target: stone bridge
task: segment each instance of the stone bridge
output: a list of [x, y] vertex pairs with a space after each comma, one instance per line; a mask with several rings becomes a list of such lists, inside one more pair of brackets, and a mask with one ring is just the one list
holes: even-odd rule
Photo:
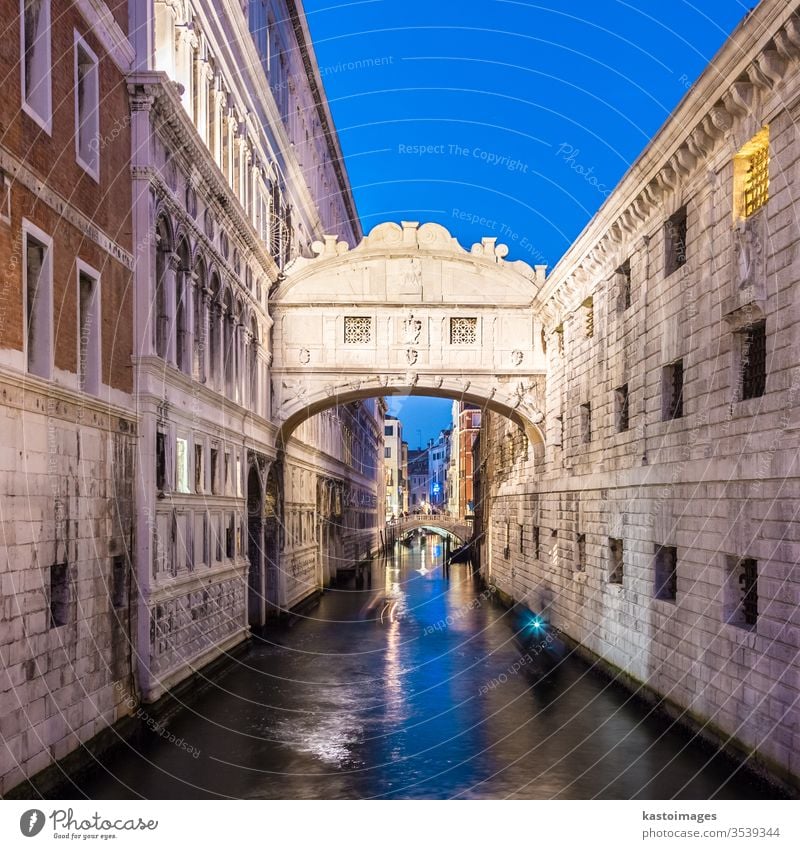
[[353, 249], [332, 235], [314, 244], [315, 258], [296, 258], [287, 268], [285, 277], [271, 297], [273, 321], [272, 416], [285, 439], [302, 420], [331, 406], [373, 396], [420, 394], [457, 399], [499, 411], [522, 425], [535, 448], [543, 446], [544, 385], [546, 366], [541, 322], [530, 307], [545, 278], [545, 267], [505, 261], [508, 248], [487, 237], [466, 251], [444, 227], [435, 223], [391, 222], [378, 225]]
[[445, 531], [460, 539], [464, 543], [468, 542], [473, 534], [473, 527], [470, 520], [461, 520], [445, 516], [423, 515], [415, 515], [387, 524], [387, 530], [393, 534], [394, 538], [398, 539], [408, 532], [417, 528], [426, 528]]

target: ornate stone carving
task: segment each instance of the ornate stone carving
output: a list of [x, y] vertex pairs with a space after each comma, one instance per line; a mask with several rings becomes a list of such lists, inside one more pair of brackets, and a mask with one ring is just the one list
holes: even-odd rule
[[415, 318], [413, 312], [409, 311], [408, 315], [403, 324], [403, 342], [408, 345], [413, 345], [418, 343], [422, 328], [422, 321]]
[[308, 348], [302, 348], [299, 353], [299, 361], [303, 364], [307, 364], [310, 362], [311, 356], [310, 352]]
[[515, 366], [519, 366], [523, 362], [524, 356], [523, 352], [519, 350], [514, 350], [511, 355], [512, 364]]
[[763, 288], [765, 266], [764, 259], [762, 229], [763, 216], [756, 215], [739, 223], [733, 234], [733, 240], [735, 280], [738, 289], [753, 288], [759, 291]]
[[418, 354], [417, 350], [410, 348], [406, 349], [406, 358], [408, 365], [415, 365], [418, 358]]

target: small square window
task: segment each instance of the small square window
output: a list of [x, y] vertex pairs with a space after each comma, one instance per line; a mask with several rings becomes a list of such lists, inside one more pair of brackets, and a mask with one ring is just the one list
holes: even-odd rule
[[629, 404], [628, 385], [624, 384], [616, 389], [614, 393], [615, 409], [615, 427], [617, 433], [629, 430]]
[[681, 359], [664, 367], [662, 374], [662, 420], [666, 421], [683, 417], [684, 369], [683, 360]]
[[618, 584], [622, 584], [624, 576], [624, 553], [623, 540], [619, 538], [609, 538], [609, 552], [610, 558], [609, 579], [609, 583]]
[[665, 276], [668, 276], [686, 263], [687, 241], [687, 210], [684, 206], [668, 219], [665, 225]]
[[477, 343], [477, 318], [469, 317], [450, 318], [450, 343], [453, 345], [469, 345]]
[[345, 344], [366, 344], [372, 342], [372, 321], [371, 317], [354, 316], [346, 316], [344, 319], [344, 340]]
[[655, 570], [655, 597], [660, 600], [675, 601], [677, 596], [677, 548], [670, 546], [659, 546], [656, 549], [654, 560]]

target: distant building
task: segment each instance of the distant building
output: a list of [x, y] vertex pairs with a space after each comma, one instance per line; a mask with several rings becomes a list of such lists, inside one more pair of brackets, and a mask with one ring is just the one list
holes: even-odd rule
[[453, 402], [453, 425], [450, 442], [451, 448], [450, 462], [448, 466], [448, 489], [447, 500], [449, 513], [461, 518], [472, 517], [474, 505], [473, 480], [473, 456], [472, 447], [480, 429], [481, 419], [481, 411], [474, 405], [463, 402]]
[[428, 456], [428, 483], [429, 493], [428, 498], [432, 508], [446, 509], [447, 497], [447, 475], [450, 456], [450, 445], [451, 429], [441, 430], [437, 440], [429, 440], [427, 456]]
[[415, 449], [409, 451], [408, 456], [407, 486], [408, 492], [408, 508], [411, 513], [417, 510], [430, 513], [431, 505], [428, 496], [428, 484], [429, 480], [428, 461], [429, 449]]
[[386, 520], [399, 515], [404, 511], [403, 491], [404, 487], [403, 458], [402, 421], [393, 416], [387, 414], [384, 420], [384, 457]]

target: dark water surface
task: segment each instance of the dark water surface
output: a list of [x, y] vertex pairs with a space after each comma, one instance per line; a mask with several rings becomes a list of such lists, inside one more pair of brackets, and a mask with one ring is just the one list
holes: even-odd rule
[[[371, 590], [356, 591], [350, 583], [326, 593], [320, 605], [292, 624], [274, 627], [215, 681], [197, 689], [185, 709], [169, 721], [169, 731], [183, 741], [183, 748], [149, 732], [136, 748], [126, 745], [64, 792], [66, 796], [173, 798], [226, 797], [249, 798], [758, 798], [772, 792], [659, 717], [648, 716], [647, 708], [575, 658], [569, 658], [545, 681], [530, 662], [519, 668], [520, 654], [509, 612], [486, 599], [465, 565], [453, 566], [448, 579], [443, 573], [440, 539], [431, 536], [407, 549], [401, 547], [393, 560], [373, 563]], [[197, 759], [185, 750], [190, 746], [201, 752]]]

